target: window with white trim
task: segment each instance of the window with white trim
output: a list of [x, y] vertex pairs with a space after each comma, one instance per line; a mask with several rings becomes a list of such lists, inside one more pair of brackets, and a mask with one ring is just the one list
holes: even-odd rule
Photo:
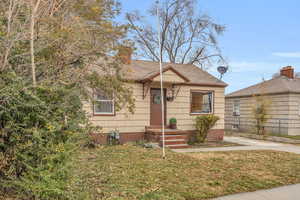
[[97, 91], [94, 96], [94, 114], [107, 115], [113, 115], [114, 113], [114, 100], [113, 98], [106, 95], [102, 92]]
[[233, 103], [233, 116], [240, 116], [240, 100], [234, 100]]
[[191, 91], [191, 114], [209, 114], [213, 113], [213, 92], [211, 91]]

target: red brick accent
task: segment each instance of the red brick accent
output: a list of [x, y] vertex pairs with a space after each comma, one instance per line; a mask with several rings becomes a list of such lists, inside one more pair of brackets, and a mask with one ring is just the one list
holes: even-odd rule
[[222, 129], [212, 129], [214, 130], [210, 130], [210, 131], [207, 138], [208, 141], [222, 141], [224, 137], [224, 130]]
[[157, 134], [150, 132], [152, 133], [147, 132], [145, 135], [145, 139], [148, 141], [153, 142], [158, 142], [160, 139], [161, 134]]
[[124, 46], [120, 48], [118, 54], [123, 64], [131, 65], [129, 64], [131, 64], [132, 56], [133, 51], [132, 48]]
[[[160, 134], [148, 134], [150, 133], [145, 134], [144, 132], [133, 132], [131, 133], [120, 133], [120, 140], [121, 144], [123, 144], [129, 142], [139, 141], [143, 140], [159, 142], [160, 140]], [[210, 131], [207, 138], [208, 141], [222, 141], [224, 136], [224, 130], [222, 129], [212, 129], [214, 130], [210, 130]], [[107, 142], [107, 134], [99, 133], [94, 133], [92, 134], [91, 135], [93, 139], [94, 139], [97, 144], [106, 144]], [[188, 136], [188, 138], [193, 139], [191, 138], [195, 137], [195, 131], [184, 131]]]
[[283, 67], [280, 71], [280, 75], [283, 76], [285, 76], [291, 79], [295, 78], [294, 77], [294, 71], [293, 67], [289, 66], [285, 67]]
[[[208, 135], [206, 140], [211, 142], [214, 141], [222, 141], [224, 136], [224, 129], [213, 129], [209, 131]], [[194, 140], [196, 132], [197, 131], [189, 131], [189, 140], [190, 140], [194, 141], [195, 139]]]
[[129, 142], [140, 141], [145, 139], [145, 133], [143, 132], [134, 132], [132, 133], [121, 133], [120, 136], [120, 140], [121, 144], [123, 144]]
[[[123, 144], [128, 142], [132, 142], [137, 141], [144, 140], [145, 134], [144, 132], [134, 132], [130, 133], [120, 133], [120, 143]], [[95, 141], [98, 144], [107, 144], [107, 133], [94, 133], [90, 135]]]

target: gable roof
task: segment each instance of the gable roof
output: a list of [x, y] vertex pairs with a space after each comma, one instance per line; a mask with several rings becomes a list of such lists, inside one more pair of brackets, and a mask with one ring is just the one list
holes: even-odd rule
[[[190, 80], [182, 74], [176, 70], [171, 66], [167, 66], [161, 71], [164, 73], [168, 71], [172, 71], [173, 72], [182, 79], [186, 82], [189, 82]], [[154, 79], [158, 76], [160, 75], [160, 71], [159, 69], [157, 70], [152, 73], [148, 74], [144, 77], [144, 81], [150, 81]]]
[[290, 79], [284, 76], [281, 76], [274, 78], [267, 81], [256, 84], [251, 86], [226, 95], [226, 98], [241, 97], [251, 96], [255, 95], [264, 94], [273, 94], [294, 93], [300, 93], [300, 78], [296, 78]]
[[[218, 79], [207, 72], [194, 65], [190, 64], [181, 64], [167, 63], [163, 63], [163, 72], [170, 70], [172, 71], [185, 81], [184, 85], [200, 85], [207, 86], [226, 87], [227, 85], [226, 83]], [[125, 76], [126, 79], [140, 82], [144, 82], [148, 80], [152, 79], [159, 75], [159, 62], [148, 61], [136, 60], [132, 60], [130, 65], [123, 65], [123, 70], [126, 71]]]

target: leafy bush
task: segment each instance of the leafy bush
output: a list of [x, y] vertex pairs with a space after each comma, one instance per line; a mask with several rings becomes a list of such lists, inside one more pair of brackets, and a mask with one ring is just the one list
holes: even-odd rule
[[207, 137], [209, 131], [216, 123], [219, 119], [219, 117], [214, 115], [204, 115], [202, 116], [198, 116], [196, 119], [196, 138], [197, 142], [199, 142], [203, 143]]
[[169, 123], [172, 124], [176, 124], [177, 123], [177, 119], [175, 118], [170, 118]]
[[72, 86], [50, 86], [44, 85], [33, 88], [20, 78], [13, 73], [2, 73], [0, 76], [0, 178], [1, 180], [0, 191], [13, 191], [16, 195], [21, 194], [29, 199], [62, 199], [66, 198], [66, 183], [69, 177], [68, 168], [68, 164], [77, 145], [78, 138], [83, 135], [87, 122], [78, 93]]
[[258, 96], [256, 96], [256, 101], [254, 105], [253, 103], [253, 107], [252, 110], [255, 121], [255, 125], [256, 133], [260, 135], [265, 135], [265, 128], [264, 130], [265, 125], [268, 120], [268, 114], [269, 106], [270, 106], [272, 102], [266, 97], [262, 95]]

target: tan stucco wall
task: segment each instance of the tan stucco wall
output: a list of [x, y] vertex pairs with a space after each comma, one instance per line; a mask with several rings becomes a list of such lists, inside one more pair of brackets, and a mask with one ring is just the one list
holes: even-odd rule
[[[129, 85], [133, 88], [133, 94], [136, 101], [135, 104], [136, 108], [134, 114], [130, 114], [124, 109], [118, 112], [117, 111], [115, 116], [93, 116], [92, 111], [92, 104], [89, 102], [84, 102], [84, 108], [91, 120], [93, 124], [103, 127], [104, 132], [108, 132], [116, 128], [121, 132], [145, 132], [145, 126], [150, 126], [150, 89], [145, 99], [143, 99], [143, 84], [133, 83]], [[224, 88], [216, 87], [215, 88], [211, 87], [182, 86], [181, 86], [181, 88], [176, 99], [172, 102], [167, 102], [167, 121], [172, 117], [176, 117], [178, 122], [177, 123], [179, 129], [186, 130], [194, 130], [194, 120], [196, 116], [190, 116], [190, 90], [207, 90], [214, 91], [214, 113], [221, 118], [214, 128], [215, 129], [224, 129], [224, 105], [225, 101], [224, 96]], [[152, 88], [159, 88], [159, 83], [154, 83]]]
[[[268, 120], [266, 124], [266, 129], [268, 132], [286, 134], [293, 135], [300, 134], [300, 121], [299, 108], [300, 94], [280, 94], [267, 96], [268, 100], [270, 104], [268, 111]], [[254, 125], [255, 123], [252, 110], [256, 103], [256, 97], [243, 97], [239, 98], [226, 98], [225, 103], [225, 129], [232, 129], [232, 124], [236, 121], [240, 121], [240, 127], [242, 131], [254, 131]], [[240, 117], [233, 117], [233, 104], [234, 100], [240, 100]]]

